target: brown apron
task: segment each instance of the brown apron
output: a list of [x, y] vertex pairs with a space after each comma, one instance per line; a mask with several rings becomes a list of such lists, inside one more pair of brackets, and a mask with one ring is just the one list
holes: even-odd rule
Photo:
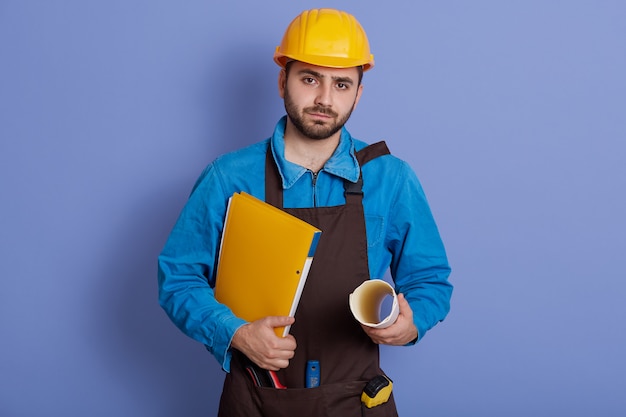
[[[341, 206], [287, 209], [283, 209], [283, 191], [279, 173], [268, 146], [266, 162], [266, 201], [316, 226], [323, 231], [313, 261], [291, 331], [297, 342], [295, 354], [288, 367], [277, 372], [279, 379], [289, 389], [278, 389], [267, 387], [255, 387], [242, 365], [242, 354], [235, 350], [231, 363], [231, 371], [226, 376], [218, 414], [221, 417], [347, 417], [397, 417], [393, 396], [386, 404], [369, 409], [362, 406], [360, 398], [363, 388], [368, 381], [381, 373], [378, 346], [371, 341], [351, 314], [347, 297], [356, 287], [369, 278], [365, 221], [362, 203], [362, 178], [356, 183], [345, 182], [346, 204]], [[361, 166], [376, 157], [390, 153], [383, 141], [358, 151], [357, 158]], [[307, 360], [320, 360], [320, 387], [305, 388], [305, 369]]]

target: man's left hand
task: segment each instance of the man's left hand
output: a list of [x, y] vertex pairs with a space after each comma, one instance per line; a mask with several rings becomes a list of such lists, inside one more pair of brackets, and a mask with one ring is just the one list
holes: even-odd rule
[[413, 320], [413, 313], [411, 307], [401, 292], [398, 296], [399, 315], [394, 324], [386, 328], [374, 328], [362, 325], [364, 330], [374, 343], [381, 344], [402, 346], [414, 340], [418, 337], [418, 332]]

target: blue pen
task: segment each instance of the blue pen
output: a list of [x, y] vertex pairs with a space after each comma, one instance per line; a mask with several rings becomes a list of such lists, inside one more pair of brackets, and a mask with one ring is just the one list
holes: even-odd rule
[[306, 365], [305, 384], [306, 388], [312, 388], [320, 386], [320, 364], [318, 360], [308, 360]]

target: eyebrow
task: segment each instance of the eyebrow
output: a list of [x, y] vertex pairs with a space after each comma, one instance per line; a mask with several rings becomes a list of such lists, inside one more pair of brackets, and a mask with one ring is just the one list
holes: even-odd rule
[[[298, 72], [301, 75], [306, 75], [306, 74], [314, 76], [321, 79], [325, 78], [326, 76], [316, 71], [309, 69], [303, 69]], [[335, 76], [330, 78], [333, 80], [333, 81], [352, 85], [354, 84], [354, 80], [350, 77], [337, 77]]]

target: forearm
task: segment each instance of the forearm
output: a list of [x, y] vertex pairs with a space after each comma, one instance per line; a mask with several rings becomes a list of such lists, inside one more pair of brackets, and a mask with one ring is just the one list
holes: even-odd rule
[[229, 348], [231, 340], [237, 329], [246, 323], [232, 314], [229, 308], [216, 301], [212, 289], [204, 277], [192, 274], [172, 273], [183, 268], [179, 265], [173, 266], [171, 262], [163, 255], [159, 259], [159, 303], [173, 322], [183, 333], [197, 341], [204, 344], [220, 363], [225, 370], [229, 371], [230, 357]]
[[452, 286], [448, 280], [451, 271], [443, 243], [422, 189], [416, 177], [410, 175], [398, 195], [390, 222], [388, 248], [392, 255], [391, 272], [396, 285], [396, 291], [404, 294], [413, 312], [413, 320], [418, 330], [418, 339], [423, 338], [427, 331], [445, 318], [449, 311]]
[[406, 277], [400, 280], [402, 283], [396, 286], [397, 291], [403, 293], [410, 306], [413, 313], [413, 321], [418, 331], [418, 340], [422, 339], [428, 330], [429, 330], [446, 317], [450, 309], [450, 300], [453, 288], [447, 279], [451, 269], [445, 267], [440, 272], [432, 275], [421, 277]]

